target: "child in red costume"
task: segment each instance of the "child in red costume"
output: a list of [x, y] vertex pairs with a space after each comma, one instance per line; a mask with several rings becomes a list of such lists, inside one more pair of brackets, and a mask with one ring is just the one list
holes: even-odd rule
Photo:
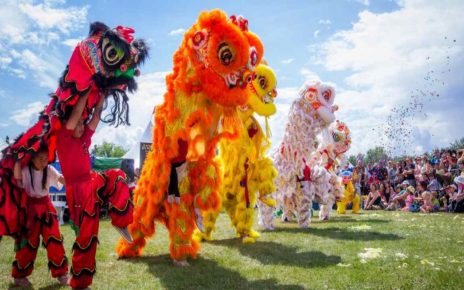
[[48, 165], [48, 149], [42, 142], [42, 145], [33, 157], [28, 165], [21, 169], [20, 163], [16, 162], [14, 169], [14, 177], [27, 194], [27, 230], [22, 236], [15, 238], [16, 259], [13, 264], [12, 270], [12, 274], [15, 284], [19, 286], [32, 286], [27, 277], [32, 274], [38, 249], [40, 245], [40, 236], [42, 236], [43, 244], [46, 249], [49, 262], [48, 264], [52, 277], [57, 278], [62, 285], [66, 285], [68, 281], [67, 273], [68, 271], [68, 266], [63, 245], [63, 239], [60, 233], [56, 210], [52, 204], [49, 195], [49, 186], [61, 187], [64, 183], [64, 179], [52, 166]]
[[127, 230], [127, 226], [132, 223], [132, 205], [125, 174], [120, 170], [109, 170], [104, 173], [91, 172], [89, 149], [91, 142], [91, 138], [99, 122], [103, 104], [104, 97], [101, 97], [93, 112], [93, 116], [86, 125], [81, 117], [87, 101], [87, 95], [80, 97], [74, 108], [71, 115], [58, 133], [57, 140], [57, 153], [66, 183], [66, 192], [71, 224], [76, 233], [76, 238], [73, 248], [70, 287], [79, 289], [87, 287], [91, 284], [96, 265], [95, 257], [98, 238], [99, 215], [101, 207], [105, 204], [109, 205], [109, 213], [112, 223], [125, 239], [131, 242], [132, 238]]

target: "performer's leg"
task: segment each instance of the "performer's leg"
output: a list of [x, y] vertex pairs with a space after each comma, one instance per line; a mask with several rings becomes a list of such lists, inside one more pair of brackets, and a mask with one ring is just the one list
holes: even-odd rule
[[230, 192], [226, 192], [222, 197], [222, 206], [229, 217], [233, 227], [236, 228], [237, 224], [236, 214], [237, 206], [237, 197], [235, 193]]
[[341, 198], [343, 199], [335, 204], [337, 204], [337, 213], [340, 214], [345, 214], [346, 212], [346, 203], [345, 198]]
[[[124, 228], [131, 224], [133, 219], [133, 207], [125, 173], [119, 169], [111, 169], [102, 174], [106, 181], [106, 185], [103, 187], [96, 187], [100, 188], [97, 192], [99, 196], [104, 202], [109, 204], [109, 214], [112, 224], [117, 227]], [[101, 176], [97, 176], [97, 183], [101, 183]]]
[[298, 223], [301, 228], [307, 228], [309, 225], [311, 221], [311, 213], [313, 194], [309, 188], [309, 183], [308, 181], [304, 181], [300, 183], [302, 183], [302, 187], [297, 191], [298, 201], [297, 205], [298, 209]]
[[329, 218], [330, 212], [332, 208], [333, 204], [332, 200], [331, 202], [330, 202], [326, 204], [320, 204], [320, 208], [319, 219], [322, 220], [328, 220]]
[[169, 204], [166, 200], [165, 205], [167, 212], [167, 216], [169, 217], [168, 224], [168, 228], [170, 236], [170, 251], [172, 259], [178, 261], [184, 261], [189, 257], [196, 258], [196, 256], [200, 246], [198, 241], [192, 239], [193, 232], [195, 228], [194, 216], [192, 204], [192, 198], [190, 194], [181, 195], [179, 204], [175, 203]]
[[256, 239], [260, 237], [260, 234], [251, 227], [253, 227], [255, 211], [253, 206], [246, 207], [246, 203], [242, 203], [237, 206], [236, 211], [236, 215], [237, 223], [236, 230], [238, 235], [243, 238], [243, 243], [255, 243]]
[[39, 221], [35, 220], [32, 227], [31, 227], [26, 235], [22, 238], [17, 238], [15, 241], [15, 251], [16, 249], [15, 258], [16, 258], [12, 266], [12, 277], [18, 279], [28, 277], [32, 273], [34, 266], [34, 262], [36, 258], [37, 252], [40, 245], [40, 225]]
[[44, 224], [42, 228], [43, 245], [46, 249], [49, 262], [48, 265], [51, 272], [52, 277], [58, 277], [66, 275], [68, 271], [68, 265], [63, 244], [63, 238], [59, 230], [59, 224], [56, 216], [52, 215], [54, 216], [50, 216], [50, 224], [48, 225]]
[[352, 213], [359, 213], [360, 209], [360, 198], [358, 194], [356, 194], [355, 193], [354, 198], [352, 202], [353, 203], [352, 208]]
[[195, 238], [199, 242], [203, 240], [210, 241], [212, 240], [212, 233], [215, 229], [216, 227], [215, 226], [217, 218], [219, 214], [219, 211], [208, 211], [204, 213], [203, 214], [203, 220], [205, 231], [204, 233], [203, 233], [197, 229], [194, 232], [194, 240]]
[[289, 197], [285, 195], [283, 198], [283, 209], [282, 207], [283, 213], [281, 218], [283, 222], [290, 221], [292, 220], [294, 211], [295, 209], [295, 201], [294, 201], [296, 193], [294, 193], [294, 195]]
[[83, 208], [81, 222], [78, 229], [75, 242], [73, 246], [73, 251], [71, 273], [70, 286], [73, 288], [87, 288], [91, 283], [96, 270], [96, 262], [95, 258], [98, 240], [99, 218], [100, 205], [96, 200], [96, 195], [93, 191], [93, 184], [89, 182], [86, 187], [81, 187], [81, 192], [75, 192], [74, 195], [80, 194], [81, 202]]
[[272, 207], [266, 204], [259, 200], [258, 201], [258, 223], [261, 228], [268, 230], [274, 230], [274, 226], [273, 221], [274, 217], [273, 215], [274, 211], [274, 207]]

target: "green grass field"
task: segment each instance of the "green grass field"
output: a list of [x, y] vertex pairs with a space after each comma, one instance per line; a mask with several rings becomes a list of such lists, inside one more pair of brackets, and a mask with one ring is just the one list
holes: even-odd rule
[[[97, 271], [92, 289], [464, 289], [464, 215], [447, 214], [443, 213], [427, 215], [397, 212], [386, 212], [376, 211], [357, 215], [333, 216], [329, 222], [313, 221], [309, 229], [299, 229], [295, 223], [278, 224], [275, 232], [264, 232], [256, 244], [244, 245], [235, 237], [226, 215], [222, 214], [218, 221], [218, 229], [215, 234], [216, 241], [203, 244], [199, 257], [186, 268], [173, 267], [168, 254], [168, 234], [163, 226], [158, 226], [156, 236], [150, 240], [142, 258], [118, 261], [113, 248], [119, 236], [107, 220], [101, 222], [99, 249], [97, 255]], [[61, 289], [48, 272], [45, 250], [41, 248], [30, 280], [36, 289]], [[10, 268], [14, 255], [12, 238], [4, 237], [0, 244], [0, 289], [11, 288]], [[68, 252], [71, 248], [74, 236], [69, 226], [63, 226], [61, 230], [65, 237], [65, 247]]]

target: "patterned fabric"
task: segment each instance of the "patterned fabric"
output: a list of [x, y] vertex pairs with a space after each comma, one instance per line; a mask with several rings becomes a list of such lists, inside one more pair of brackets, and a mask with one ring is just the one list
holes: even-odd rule
[[13, 278], [24, 278], [32, 274], [34, 263], [40, 244], [40, 236], [42, 236], [43, 244], [47, 252], [47, 256], [49, 261], [48, 266], [51, 272], [52, 277], [58, 277], [67, 274], [68, 270], [68, 266], [63, 245], [63, 238], [60, 234], [56, 211], [51, 202], [49, 196], [39, 198], [28, 197], [28, 232], [21, 236], [15, 239], [16, 253], [16, 260], [13, 262], [12, 273]]
[[133, 209], [128, 186], [126, 182], [126, 175], [120, 170], [112, 169], [102, 173], [92, 172], [92, 177], [90, 181], [67, 185], [67, 199], [74, 201], [68, 204], [71, 217], [71, 222], [76, 233], [76, 238], [73, 249], [70, 286], [74, 288], [85, 288], [92, 283], [92, 278], [96, 270], [96, 262], [95, 258], [98, 240], [98, 234], [100, 210], [104, 205], [108, 205], [109, 215], [114, 226], [121, 227], [127, 227], [132, 221]]

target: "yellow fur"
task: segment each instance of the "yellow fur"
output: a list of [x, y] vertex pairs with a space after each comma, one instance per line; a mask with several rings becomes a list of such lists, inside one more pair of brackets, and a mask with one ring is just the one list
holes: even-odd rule
[[[276, 109], [272, 101], [276, 94], [275, 90], [276, 80], [274, 73], [267, 65], [259, 64], [255, 70], [256, 77], [248, 89], [252, 92], [247, 106], [240, 108], [239, 114], [243, 127], [238, 138], [234, 140], [220, 140], [219, 145], [220, 154], [218, 159], [223, 169], [223, 182], [221, 186], [220, 195], [223, 207], [230, 218], [232, 225], [236, 230], [237, 236], [242, 237], [244, 243], [253, 243], [260, 234], [252, 229], [255, 216], [254, 208], [259, 194], [259, 200], [270, 206], [275, 205], [275, 200], [269, 196], [275, 189], [273, 179], [277, 176], [277, 171], [274, 167], [272, 160], [265, 155], [270, 145], [269, 137], [264, 134], [260, 125], [253, 115], [254, 112], [267, 117], [275, 113]], [[196, 238], [210, 239], [218, 213], [208, 213], [204, 218], [207, 231], [203, 234], [196, 232]], [[243, 182], [246, 175], [249, 194], [249, 205], [246, 204], [245, 189]], [[250, 136], [249, 131], [254, 132]], [[245, 170], [245, 164], [249, 166]]]

